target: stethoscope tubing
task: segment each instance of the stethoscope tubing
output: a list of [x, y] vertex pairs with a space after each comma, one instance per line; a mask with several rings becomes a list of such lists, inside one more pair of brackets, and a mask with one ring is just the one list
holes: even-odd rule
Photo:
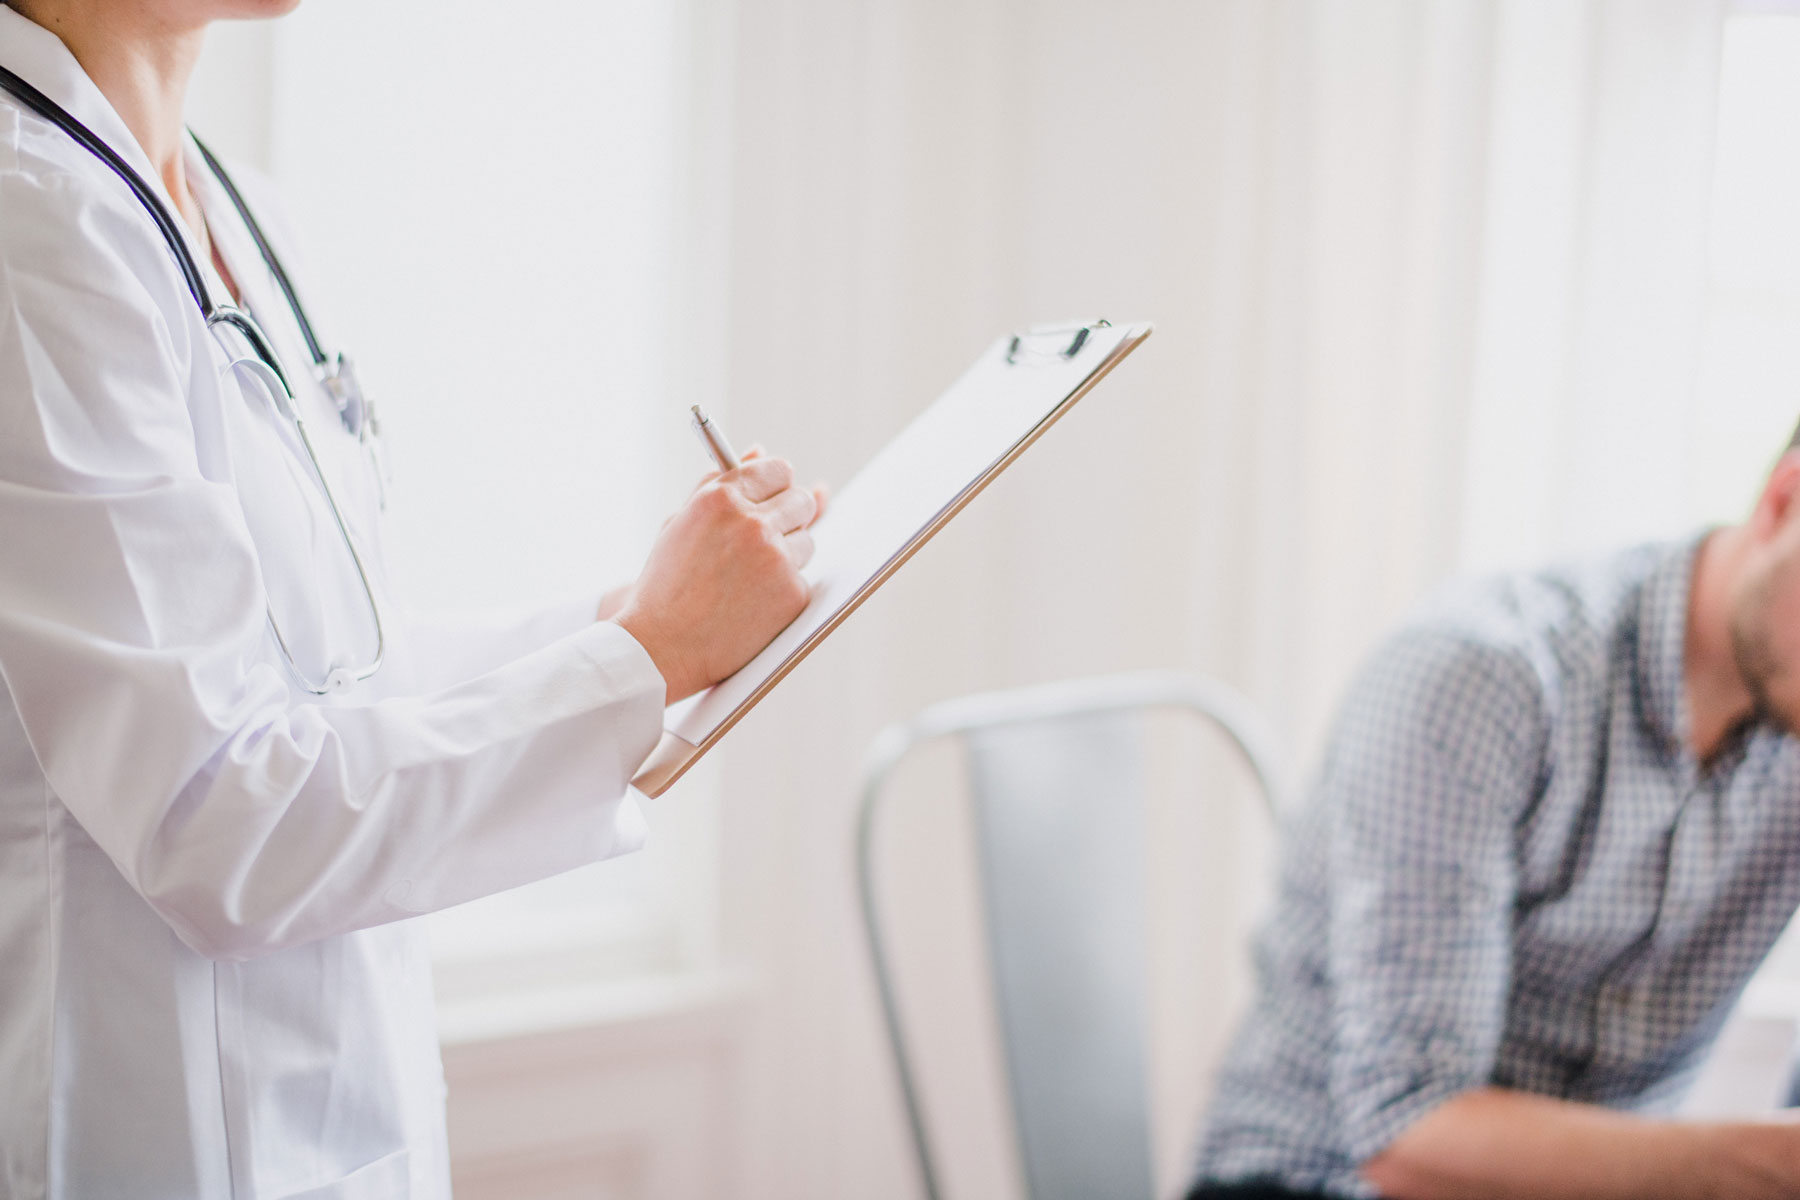
[[168, 245], [191, 295], [204, 316], [211, 319], [215, 308], [199, 267], [186, 247], [184, 237], [174, 217], [149, 185], [111, 147], [54, 101], [6, 67], [0, 67], [0, 84], [25, 106], [64, 132], [106, 165], [124, 181], [155, 222]]
[[315, 367], [325, 368], [330, 360], [316, 335], [305, 308], [281, 260], [229, 174], [207, 145], [190, 131], [190, 135], [212, 173], [222, 186], [233, 206], [246, 226], [293, 314]]

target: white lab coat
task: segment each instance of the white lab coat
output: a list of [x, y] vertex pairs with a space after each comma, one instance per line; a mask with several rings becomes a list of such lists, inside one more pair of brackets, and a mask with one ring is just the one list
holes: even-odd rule
[[[292, 451], [228, 372], [155, 227], [121, 181], [64, 134], [0, 96], [0, 713], [0, 1194], [11, 1199], [422, 1198], [448, 1195], [442, 1089], [427, 961], [410, 917], [636, 848], [644, 828], [627, 783], [659, 735], [664, 683], [642, 648], [617, 625], [593, 622], [591, 603], [483, 629], [405, 621], [380, 568], [374, 474], [307, 374], [297, 330], [242, 228], [189, 153], [210, 223], [248, 304], [277, 342], [372, 572], [389, 630], [388, 664], [369, 682], [323, 701], [294, 687], [266, 625], [267, 597], [302, 644], [365, 625], [341, 547], [313, 510], [282, 525], [263, 485], [297, 467]], [[161, 188], [131, 134], [57, 37], [0, 7], [0, 61], [71, 111]]]

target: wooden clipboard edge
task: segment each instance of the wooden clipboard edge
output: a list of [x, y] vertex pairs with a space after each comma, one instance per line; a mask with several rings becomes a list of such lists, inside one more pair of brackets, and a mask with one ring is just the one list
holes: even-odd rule
[[704, 751], [704, 747], [697, 747], [664, 728], [658, 743], [637, 775], [631, 782], [631, 786], [647, 797], [656, 798], [669, 788]]
[[1130, 326], [1121, 340], [1074, 391], [1053, 409], [1006, 454], [969, 485], [800, 646], [696, 746], [665, 729], [658, 744], [630, 785], [649, 799], [660, 796], [715, 744], [910, 558], [1094, 387], [1121, 361], [1150, 335], [1154, 326], [1145, 322]]

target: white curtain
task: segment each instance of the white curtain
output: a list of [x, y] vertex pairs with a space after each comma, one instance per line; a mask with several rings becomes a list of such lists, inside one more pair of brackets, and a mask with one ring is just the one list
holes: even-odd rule
[[1718, 89], [1719, 37], [1725, 4], [1692, 0], [1508, 5], [1501, 9], [1486, 207], [1477, 367], [1470, 402], [1474, 421], [1461, 560], [1484, 567], [1681, 531], [1696, 507], [1688, 443], [1704, 415], [1696, 406], [1706, 267], [1707, 214]]
[[[1000, 330], [1068, 315], [1156, 319], [1158, 333], [735, 733], [724, 748], [723, 945], [763, 982], [747, 1077], [746, 1195], [909, 1197], [913, 1189], [849, 907], [848, 816], [860, 749], [880, 725], [953, 693], [1139, 666], [1173, 665], [1227, 678], [1263, 702], [1303, 764], [1355, 662], [1424, 590], [1448, 573], [1682, 529], [1683, 439], [1691, 421], [1720, 4], [1713, 0], [1124, 0], [1101, 6], [1062, 0], [743, 0], [734, 10], [727, 366], [733, 433], [767, 442], [818, 476], [842, 479]], [[1179, 1181], [1204, 1071], [1244, 990], [1240, 940], [1265, 864], [1260, 822], [1224, 805], [1152, 875], [1195, 879], [1198, 966], [1170, 977], [1181, 1025], [1158, 1085], [1163, 1180]], [[946, 1169], [968, 1194], [1003, 1194], [1012, 1185], [987, 1096], [947, 1097]], [[931, 908], [945, 883], [926, 868], [896, 884], [897, 904]]]

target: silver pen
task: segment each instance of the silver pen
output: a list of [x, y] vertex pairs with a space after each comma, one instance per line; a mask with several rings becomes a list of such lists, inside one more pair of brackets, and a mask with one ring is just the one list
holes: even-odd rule
[[736, 470], [741, 464], [728, 439], [715, 423], [711, 421], [698, 404], [692, 407], [692, 426], [717, 464], [721, 472]]

